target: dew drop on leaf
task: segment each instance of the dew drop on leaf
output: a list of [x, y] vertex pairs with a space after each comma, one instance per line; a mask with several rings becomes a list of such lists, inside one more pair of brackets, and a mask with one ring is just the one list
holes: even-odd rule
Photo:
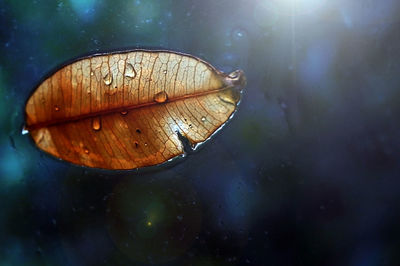
[[154, 101], [156, 101], [158, 103], [163, 103], [167, 101], [168, 97], [167, 93], [164, 91], [162, 91], [158, 93], [154, 96]]
[[128, 63], [127, 63], [125, 71], [125, 77], [130, 78], [132, 79], [136, 77], [136, 72], [132, 64]]
[[113, 78], [112, 73], [107, 73], [103, 78], [103, 80], [106, 86], [107, 84], [107, 86], [111, 85], [111, 84], [113, 80]]
[[101, 129], [101, 122], [100, 117], [95, 117], [94, 119], [93, 117], [92, 124], [92, 128], [97, 131]]

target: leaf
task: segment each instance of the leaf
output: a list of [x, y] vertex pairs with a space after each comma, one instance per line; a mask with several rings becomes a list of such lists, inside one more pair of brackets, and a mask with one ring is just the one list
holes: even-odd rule
[[137, 50], [128, 52], [95, 55], [80, 59], [63, 67], [51, 75], [40, 84], [29, 98], [26, 105], [26, 130], [28, 130], [37, 146], [51, 155], [76, 164], [91, 167], [110, 169], [130, 169], [159, 164], [185, 153], [185, 149], [193, 147], [200, 143], [204, 142], [232, 116], [240, 99], [240, 92], [246, 80], [242, 71], [238, 70], [228, 75], [220, 72], [207, 63], [193, 56], [166, 51], [156, 51]]

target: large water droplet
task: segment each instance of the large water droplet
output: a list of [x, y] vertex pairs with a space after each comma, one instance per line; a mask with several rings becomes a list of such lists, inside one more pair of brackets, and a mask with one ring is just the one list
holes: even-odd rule
[[204, 118], [203, 116], [201, 119], [202, 122], [205, 122], [206, 120], [205, 116]]
[[156, 101], [158, 103], [163, 103], [167, 101], [168, 97], [167, 93], [164, 91], [157, 93], [154, 97], [154, 101]]
[[112, 73], [107, 73], [103, 78], [104, 83], [108, 86], [111, 85], [112, 81], [113, 81], [113, 77]]
[[136, 72], [133, 65], [129, 63], [127, 63], [125, 71], [125, 77], [129, 78], [133, 78], [132, 79], [136, 77]]
[[92, 128], [97, 131], [101, 129], [101, 122], [100, 117], [95, 117], [94, 119], [93, 117], [92, 124]]

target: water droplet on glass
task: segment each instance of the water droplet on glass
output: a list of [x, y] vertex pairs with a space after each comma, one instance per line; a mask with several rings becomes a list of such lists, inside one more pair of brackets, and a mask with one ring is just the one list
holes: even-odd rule
[[201, 119], [202, 122], [205, 122], [206, 120], [205, 116], [204, 118], [203, 116]]
[[167, 74], [167, 70], [166, 69], [162, 71], [164, 72], [162, 73]]
[[113, 80], [113, 78], [112, 73], [107, 73], [109, 74], [106, 74], [103, 78], [104, 83], [108, 86], [111, 85], [111, 84]]
[[144, 146], [148, 146], [148, 144], [146, 143], [144, 143]]
[[130, 78], [135, 78], [136, 76], [136, 72], [132, 64], [128, 63], [127, 63], [125, 71], [125, 77]]
[[86, 148], [85, 147], [84, 152], [85, 154], [89, 154], [89, 150]]
[[90, 74], [92, 76], [94, 76], [94, 72], [92, 70]]
[[136, 133], [140, 134], [141, 132], [141, 130], [140, 129], [136, 129]]
[[54, 107], [54, 109], [57, 113], [60, 109], [56, 104]]
[[154, 101], [156, 101], [158, 103], [163, 103], [167, 101], [168, 97], [167, 93], [164, 91], [157, 93], [154, 97]]
[[101, 122], [100, 117], [95, 117], [94, 119], [93, 117], [92, 124], [92, 128], [97, 131], [101, 129]]
[[122, 114], [120, 115], [125, 115], [129, 112], [125, 110], [120, 112]]

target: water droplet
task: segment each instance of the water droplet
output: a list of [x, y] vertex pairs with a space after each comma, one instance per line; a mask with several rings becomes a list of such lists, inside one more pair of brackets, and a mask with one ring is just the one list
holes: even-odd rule
[[85, 154], [89, 154], [89, 150], [86, 148], [85, 147], [84, 152]]
[[94, 76], [94, 72], [92, 70], [90, 74], [92, 76]]
[[60, 111], [60, 108], [56, 105], [55, 104], [54, 109], [56, 112]]
[[26, 126], [23, 126], [21, 133], [23, 135], [25, 135], [29, 133], [29, 132], [26, 128]]
[[127, 63], [125, 71], [125, 77], [129, 78], [133, 78], [132, 79], [136, 77], [136, 72], [132, 64], [128, 63]]
[[158, 93], [154, 96], [154, 101], [156, 101], [158, 103], [163, 103], [167, 101], [168, 97], [167, 93], [164, 91], [162, 91]]
[[125, 115], [129, 112], [125, 110], [120, 112], [122, 114], [120, 115]]
[[140, 129], [136, 129], [136, 133], [140, 134], [141, 132], [141, 130]]
[[148, 144], [146, 143], [144, 143], [144, 146], [148, 146]]
[[112, 73], [107, 73], [103, 78], [104, 83], [108, 86], [111, 85], [112, 81], [113, 81], [113, 77]]
[[206, 120], [205, 116], [204, 118], [203, 116], [201, 119], [202, 122], [205, 122]]
[[93, 117], [92, 124], [92, 128], [97, 131], [101, 129], [101, 122], [100, 117], [95, 117], [94, 119]]
[[163, 71], [164, 74], [167, 74], [167, 70], [165, 68]]
[[137, 141], [134, 141], [135, 148], [138, 148], [139, 144]]

